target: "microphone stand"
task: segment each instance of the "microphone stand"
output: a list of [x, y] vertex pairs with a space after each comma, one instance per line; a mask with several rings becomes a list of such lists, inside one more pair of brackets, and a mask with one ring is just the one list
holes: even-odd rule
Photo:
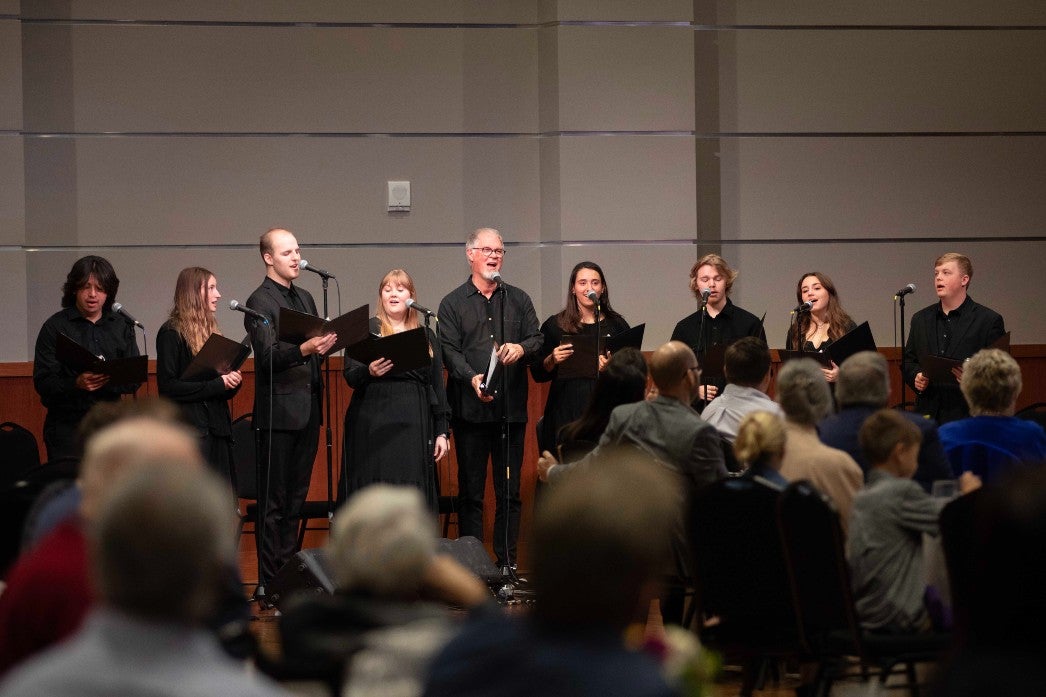
[[[333, 451], [331, 423], [332, 419], [331, 406], [331, 384], [330, 357], [329, 352], [324, 355], [324, 374], [325, 410], [326, 414], [325, 423], [327, 482], [327, 506], [328, 526], [333, 519], [334, 508], [333, 497]], [[323, 313], [324, 319], [329, 321], [328, 306], [328, 289], [329, 279], [327, 275], [322, 275]]]
[[[707, 312], [707, 297], [702, 296], [700, 311], [701, 315], [700, 321], [697, 354], [699, 360], [703, 360], [707, 350], [706, 344], [705, 327]], [[708, 381], [703, 370], [701, 373], [701, 383], [703, 395], [701, 400], [703, 405], [707, 406], [709, 401], [708, 396]]]
[[[508, 418], [509, 396], [507, 369], [503, 364], [500, 377], [501, 387], [501, 402], [500, 406], [502, 427], [501, 434], [504, 455], [505, 475], [505, 485], [504, 502], [505, 510], [504, 517], [505, 567], [501, 570], [509, 577], [510, 584], [514, 585], [519, 582], [513, 567], [513, 561], [510, 549], [511, 504], [511, 470], [510, 459], [511, 455], [510, 432], [510, 426]], [[499, 321], [502, 346], [506, 343], [506, 326], [507, 286], [503, 281], [498, 284], [497, 291], [501, 292], [501, 300]], [[503, 586], [502, 593], [507, 590]], [[513, 589], [508, 589], [509, 594]]]
[[901, 357], [900, 361], [901, 383], [901, 407], [902, 411], [906, 410], [906, 361], [905, 316], [905, 295], [894, 296], [898, 302], [900, 310], [900, 315]]

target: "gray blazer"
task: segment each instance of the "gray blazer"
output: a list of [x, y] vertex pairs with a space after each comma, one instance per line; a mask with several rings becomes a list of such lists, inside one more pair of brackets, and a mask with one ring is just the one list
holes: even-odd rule
[[600, 449], [616, 445], [633, 445], [650, 455], [681, 476], [686, 483], [689, 494], [727, 475], [720, 436], [715, 428], [704, 421], [692, 407], [672, 398], [659, 396], [652, 400], [622, 405], [615, 408], [597, 447], [583, 459], [575, 463], [567, 463], [552, 469], [550, 476], [554, 479], [574, 467], [598, 459]]

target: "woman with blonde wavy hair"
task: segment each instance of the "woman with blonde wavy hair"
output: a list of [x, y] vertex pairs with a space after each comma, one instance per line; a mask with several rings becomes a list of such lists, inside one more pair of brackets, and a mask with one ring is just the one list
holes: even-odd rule
[[231, 417], [228, 402], [240, 388], [243, 378], [238, 370], [208, 380], [188, 381], [180, 377], [211, 334], [221, 334], [215, 315], [220, 294], [215, 277], [210, 271], [201, 267], [189, 267], [180, 271], [176, 284], [173, 306], [169, 318], [159, 330], [156, 339], [158, 392], [163, 396], [177, 403], [199, 436], [201, 450], [210, 466], [235, 488], [235, 475], [232, 465]]
[[[407, 371], [397, 371], [392, 361], [382, 357], [367, 364], [347, 357], [343, 376], [353, 392], [344, 422], [343, 465], [338, 501], [343, 501], [354, 492], [372, 483], [414, 486], [422, 492], [429, 507], [435, 510], [437, 503], [435, 462], [443, 458], [449, 450], [449, 409], [443, 379], [443, 362], [439, 341], [431, 330], [426, 329], [431, 359], [430, 366]], [[418, 329], [421, 325], [417, 311], [406, 302], [417, 298], [414, 283], [407, 271], [394, 268], [384, 275], [378, 286], [378, 300], [375, 316], [370, 319], [370, 333], [382, 336]]]

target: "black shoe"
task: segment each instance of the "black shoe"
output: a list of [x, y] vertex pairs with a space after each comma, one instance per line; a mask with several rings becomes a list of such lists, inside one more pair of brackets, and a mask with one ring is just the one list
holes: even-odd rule
[[251, 599], [253, 601], [258, 601], [259, 609], [266, 610], [270, 609], [274, 606], [268, 601], [268, 597], [264, 585], [258, 585], [255, 590]]

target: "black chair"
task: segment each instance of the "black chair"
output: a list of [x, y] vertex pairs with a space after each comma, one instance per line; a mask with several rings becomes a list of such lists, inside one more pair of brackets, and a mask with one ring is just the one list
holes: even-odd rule
[[744, 667], [741, 694], [746, 696], [763, 687], [767, 670], [780, 658], [802, 656], [808, 652], [801, 634], [777, 522], [778, 490], [749, 478], [730, 478], [709, 485], [696, 495], [690, 509], [688, 530], [692, 552], [696, 604], [703, 616], [719, 618], [716, 625], [698, 628], [702, 641], [741, 661]]
[[27, 472], [40, 464], [39, 448], [36, 438], [31, 431], [13, 422], [0, 423], [0, 452], [2, 456], [4, 465], [0, 470], [0, 488], [10, 485], [17, 481]]
[[918, 697], [918, 681], [914, 666], [919, 663], [938, 662], [951, 642], [949, 634], [914, 634], [892, 635], [872, 633], [861, 629], [854, 603], [849, 568], [845, 556], [845, 541], [838, 514], [830, 500], [806, 481], [792, 482], [781, 495], [778, 512], [787, 563], [803, 633], [818, 665], [814, 694], [827, 697], [834, 681], [845, 674], [846, 658], [860, 659], [863, 673], [869, 665], [878, 668], [880, 684], [884, 684], [896, 665], [904, 665], [912, 696]]
[[957, 497], [942, 509], [939, 520], [942, 542], [949, 582], [957, 639], [962, 642], [969, 626], [969, 611], [972, 598], [972, 588], [978, 563], [975, 551], [978, 532], [977, 515], [985, 494], [984, 489], [978, 489], [970, 493]]
[[55, 461], [32, 467], [23, 472], [19, 478], [0, 489], [0, 575], [4, 574], [21, 552], [27, 522], [33, 513], [35, 503], [42, 493], [53, 483], [75, 479], [79, 461], [74, 458], [60, 458]]
[[1019, 418], [1036, 422], [1046, 430], [1046, 402], [1038, 402], [1022, 408], [1014, 415]]

